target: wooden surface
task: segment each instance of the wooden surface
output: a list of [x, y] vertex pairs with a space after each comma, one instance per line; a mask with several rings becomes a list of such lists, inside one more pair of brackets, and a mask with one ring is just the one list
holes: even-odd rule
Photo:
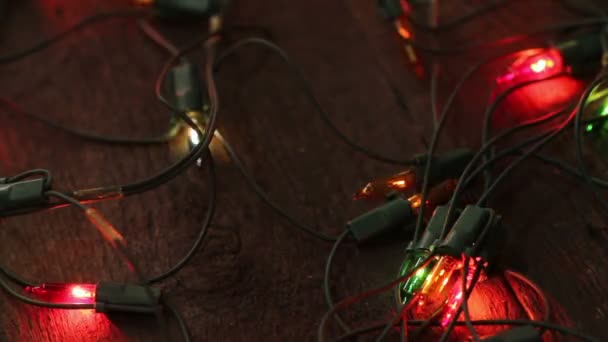
[[[185, 269], [162, 285], [185, 318], [195, 341], [313, 340], [321, 316], [326, 310], [322, 292], [323, 267], [330, 246], [293, 229], [254, 196], [222, 153], [217, 151], [219, 201], [214, 223], [201, 251]], [[265, 26], [303, 69], [333, 121], [353, 139], [387, 155], [406, 158], [425, 149], [432, 129], [427, 82], [416, 79], [406, 64], [402, 48], [391, 26], [377, 14], [374, 0], [270, 1], [236, 1], [227, 20], [233, 24]], [[351, 201], [353, 192], [368, 179], [396, 172], [399, 168], [369, 160], [346, 147], [326, 128], [277, 58], [250, 47], [231, 59], [218, 77], [221, 102], [220, 127], [260, 182], [279, 203], [326, 234], [339, 234], [345, 222], [368, 207]], [[12, 97], [26, 108], [67, 124], [98, 132], [144, 136], [163, 131], [169, 115], [153, 96], [153, 82], [166, 55], [142, 36], [132, 18], [103, 22], [70, 37], [63, 43], [13, 65], [1, 66], [1, 94]], [[608, 234], [602, 216], [583, 185], [553, 169], [531, 162], [510, 176], [492, 204], [503, 215], [511, 234], [502, 259], [538, 282], [564, 308], [574, 325], [607, 341], [608, 289]], [[3, 111], [0, 121], [0, 175], [8, 176], [34, 167], [53, 170], [56, 188], [60, 190], [134, 181], [162, 169], [172, 159], [169, 147], [119, 147], [84, 142], [29, 120]], [[129, 275], [114, 252], [106, 246], [77, 210], [65, 209], [2, 220], [0, 228], [0, 261], [30, 279], [45, 281], [88, 282], [128, 279]], [[185, 174], [151, 193], [96, 205], [124, 234], [141, 267], [151, 276], [168, 267], [188, 249], [205, 215], [207, 178], [203, 170], [194, 167]], [[50, 310], [24, 306], [2, 293], [0, 297], [0, 341], [89, 341], [156, 340], [159, 336], [154, 319]], [[99, 10], [124, 6], [127, 1], [96, 1], [39, 0], [16, 2], [2, 24], [0, 52], [14, 51]], [[441, 44], [449, 46], [523, 32], [572, 17], [554, 1], [514, 1], [510, 5], [442, 37]], [[364, 248], [345, 247], [339, 251], [331, 278], [340, 298], [385, 283], [396, 274], [406, 241], [396, 241]], [[491, 70], [483, 70], [457, 100], [439, 149], [477, 145]], [[563, 79], [519, 93], [497, 113], [496, 125], [513, 125], [519, 118], [538, 115], [551, 103], [564, 100], [582, 86], [580, 82]], [[482, 288], [471, 300], [488, 304], [488, 310], [477, 318], [525, 318], [531, 298], [517, 300], [501, 277], [490, 280], [498, 285], [484, 300]], [[468, 65], [493, 52], [485, 48], [460, 57], [441, 57], [440, 103]], [[346, 316], [367, 324], [389, 317], [392, 302], [389, 294], [353, 307], [355, 314]], [[481, 4], [482, 0], [447, 1], [442, 16], [456, 15]], [[606, 175], [601, 149], [588, 143], [588, 158], [597, 176]], [[563, 159], [574, 161], [571, 139], [562, 139], [547, 150]], [[196, 29], [169, 29], [176, 42], [187, 42], [196, 34]], [[586, 228], [589, 224], [600, 228], [594, 235]], [[421, 43], [432, 44], [427, 35], [420, 36]], [[176, 341], [178, 332], [172, 324], [172, 335]]]

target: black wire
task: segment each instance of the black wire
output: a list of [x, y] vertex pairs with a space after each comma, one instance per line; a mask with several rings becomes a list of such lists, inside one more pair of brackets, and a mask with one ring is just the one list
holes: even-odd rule
[[141, 19], [137, 22], [140, 29], [149, 39], [155, 43], [160, 47], [165, 50], [172, 56], [179, 55], [180, 49], [161, 32], [157, 29], [148, 21], [144, 19]]
[[608, 212], [608, 203], [601, 196], [595, 187], [591, 178], [588, 174], [584, 164], [580, 133], [581, 127], [581, 115], [586, 103], [587, 99], [597, 85], [604, 81], [603, 75], [592, 82], [590, 86], [585, 91], [578, 104], [577, 109], [563, 125], [548, 136], [536, 144], [529, 150], [521, 154], [517, 159], [507, 166], [490, 187], [478, 200], [478, 204], [484, 203], [490, 195], [496, 188], [500, 181], [506, 177], [514, 168], [560, 133], [564, 129], [569, 126], [570, 119], [574, 119], [575, 135], [577, 158], [579, 162], [579, 168], [582, 175], [585, 179], [597, 200], [601, 203], [604, 209]]
[[[327, 258], [326, 263], [323, 282], [325, 299], [328, 309], [328, 310], [332, 310], [334, 306], [334, 302], [333, 297], [331, 291], [330, 282], [331, 266], [335, 255], [340, 245], [348, 235], [350, 232], [347, 228], [336, 240]], [[347, 324], [346, 324], [338, 314], [335, 314], [335, 319], [343, 330], [347, 333], [353, 329]]]
[[189, 331], [187, 326], [183, 318], [175, 307], [171, 303], [166, 300], [163, 303], [166, 308], [167, 308], [169, 312], [174, 318], [178, 324], [179, 327], [181, 332], [182, 338], [184, 342], [190, 342], [191, 340]]
[[317, 332], [318, 341], [321, 342], [325, 341], [325, 332], [329, 319], [334, 316], [337, 311], [368, 297], [390, 290], [408, 278], [420, 269], [427, 266], [434, 256], [434, 254], [431, 254], [417, 267], [404, 275], [397, 278], [389, 283], [344, 299], [338, 303], [330, 310], [325, 313], [321, 320]]
[[[575, 168], [566, 164], [562, 161], [559, 160], [540, 153], [536, 153], [531, 156], [537, 159], [542, 162], [547, 164], [552, 165], [565, 172], [573, 176], [581, 179], [584, 181], [586, 177]], [[608, 181], [599, 178], [593, 177], [592, 181], [594, 185], [603, 187], [608, 189]]]
[[257, 196], [277, 213], [288, 221], [295, 227], [318, 239], [329, 242], [335, 242], [338, 238], [321, 233], [316, 229], [310, 227], [306, 224], [297, 219], [273, 201], [257, 182], [252, 174], [251, 174], [235, 151], [224, 137], [218, 134], [216, 137], [229, 155], [232, 161], [247, 183]]
[[[482, 164], [470, 174], [464, 182], [462, 187], [459, 191], [467, 188], [476, 177], [490, 165], [507, 156], [515, 154], [521, 154], [525, 153], [522, 149], [532, 144], [541, 140], [551, 134], [551, 130], [524, 140], [510, 147], [504, 149], [493, 155], [493, 158]], [[552, 165], [574, 177], [584, 180], [582, 174], [573, 167], [561, 161], [537, 152], [530, 155], [533, 157], [547, 164]], [[608, 181], [594, 177], [592, 180], [595, 185], [603, 187], [608, 187]], [[564, 111], [560, 111], [552, 115], [545, 116], [546, 119], [550, 119], [555, 117]], [[592, 119], [590, 120], [586, 120], [585, 123], [601, 121], [596, 119]], [[602, 116], [603, 121], [607, 119]], [[559, 133], [565, 132], [564, 130]]]
[[[199, 160], [211, 141], [217, 120], [219, 101], [213, 71], [213, 65], [215, 53], [215, 46], [218, 40], [216, 36], [210, 34], [204, 36], [187, 47], [181, 50], [179, 55], [173, 56], [165, 63], [157, 79], [155, 89], [158, 100], [171, 110], [201, 137], [201, 142], [197, 145], [184, 157], [162, 171], [150, 177], [130, 184], [99, 187], [99, 189], [114, 192], [118, 189], [125, 196], [133, 195], [148, 191], [168, 182], [184, 171], [188, 167]], [[206, 60], [204, 73], [210, 102], [209, 119], [206, 131], [202, 132], [199, 126], [184, 112], [180, 111], [171, 104], [162, 94], [163, 83], [170, 68], [177, 60], [199, 48], [205, 42]], [[41, 210], [55, 208], [64, 204], [46, 204], [37, 206], [2, 212], [2, 216], [21, 215]], [[65, 193], [71, 197], [76, 196], [81, 190], [75, 190]], [[84, 200], [95, 200], [88, 198]]]
[[166, 143], [171, 140], [170, 130], [161, 135], [153, 137], [145, 137], [137, 138], [125, 136], [115, 136], [103, 134], [98, 134], [63, 125], [52, 120], [43, 115], [28, 111], [21, 107], [14, 101], [7, 97], [0, 96], [0, 103], [10, 111], [16, 114], [29, 117], [50, 127], [82, 139], [94, 142], [109, 144], [147, 144], [149, 145]]
[[[20, 115], [27, 116], [48, 126], [79, 138], [93, 142], [108, 144], [152, 145], [157, 144], [165, 144], [174, 138], [174, 127], [171, 127], [165, 132], [160, 135], [149, 137], [139, 137], [117, 136], [103, 134], [96, 134], [61, 124], [49, 119], [45, 116], [25, 110], [12, 100], [6, 97], [0, 97], [0, 102], [11, 111]], [[145, 19], [141, 19], [137, 22], [141, 30], [147, 37], [167, 51], [173, 56], [177, 56], [177, 60], [184, 60], [183, 55], [178, 48], [159, 31], [148, 23]], [[263, 34], [268, 35], [270, 34], [263, 29], [244, 26], [234, 26], [225, 31], [245, 31], [252, 30], [259, 31]]]
[[[432, 167], [432, 163], [435, 150], [439, 137], [439, 135], [446, 121], [447, 115], [451, 107], [453, 102], [466, 81], [470, 78], [483, 66], [501, 57], [505, 56], [505, 54], [491, 57], [475, 64], [466, 71], [456, 85], [451, 93], [448, 97], [440, 116], [437, 126], [433, 133], [428, 151], [423, 174], [423, 183], [421, 189], [421, 203], [425, 203], [427, 198], [430, 178], [430, 174]], [[421, 206], [419, 211], [415, 229], [412, 241], [417, 242], [423, 228], [424, 214], [425, 206]]]
[[[145, 284], [145, 278], [141, 270], [125, 244], [121, 241], [112, 241], [111, 245], [123, 260], [128, 268], [134, 275], [139, 284]], [[50, 197], [56, 197], [80, 209], [86, 214], [90, 208], [88, 207], [72, 197], [56, 191], [48, 191], [44, 194]], [[166, 323], [160, 311], [155, 309], [154, 313], [161, 330], [166, 337], [167, 330]], [[147, 295], [151, 303], [155, 301], [154, 295], [148, 286], [144, 286]]]
[[80, 209], [85, 212], [87, 211], [88, 207], [83, 204], [79, 201], [63, 193], [57, 191], [51, 190], [48, 191], [44, 194], [49, 197], [55, 197], [60, 199], [66, 203], [74, 206]]
[[[271, 200], [269, 196], [257, 183], [255, 179], [247, 169], [244, 164], [238, 156], [235, 151], [221, 134], [216, 134], [216, 138], [221, 142], [242, 175], [256, 194], [274, 210], [282, 216], [288, 219], [291, 223], [316, 237], [323, 239], [329, 238], [331, 242], [336, 238], [325, 236], [317, 236], [315, 230], [309, 227], [295, 218]], [[177, 47], [161, 33], [150, 26], [146, 26], [144, 21], [142, 21], [140, 26], [149, 37], [173, 56], [177, 56], [179, 55]], [[225, 53], [219, 57], [215, 63], [215, 68], [217, 69], [229, 54], [230, 53]]]
[[[115, 250], [117, 250], [123, 259], [127, 264], [128, 268], [131, 270], [139, 284], [145, 284], [145, 278], [141, 270], [133, 257], [127, 247], [127, 246], [120, 243], [116, 243], [115, 246]], [[165, 340], [169, 340], [168, 331], [166, 321], [163, 316], [161, 310], [160, 306], [154, 310], [154, 314], [160, 329], [162, 336], [164, 336]], [[147, 296], [151, 303], [153, 303], [155, 299], [150, 287], [143, 285]]]
[[[213, 65], [215, 58], [215, 48], [218, 38], [214, 36], [205, 36], [204, 39], [200, 40], [180, 51], [179, 55], [172, 56], [165, 64], [157, 80], [155, 88], [158, 100], [175, 113], [201, 136], [201, 142], [192, 149], [185, 157], [153, 176], [121, 187], [125, 195], [131, 195], [147, 191], [157, 187], [173, 179], [200, 158], [209, 145], [216, 127], [217, 119], [217, 115], [219, 108], [219, 98], [217, 92], [213, 70]], [[162, 94], [162, 85], [165, 79], [166, 74], [175, 61], [182, 56], [198, 48], [205, 41], [205, 47], [206, 55], [204, 71], [210, 106], [208, 123], [204, 133], [200, 128], [186, 113], [179, 110], [172, 105]]]
[[208, 149], [205, 157], [208, 157], [207, 162], [209, 179], [208, 186], [208, 207], [206, 215], [203, 221], [202, 226], [194, 243], [187, 253], [175, 264], [169, 269], [156, 276], [150, 278], [146, 280], [146, 284], [152, 284], [163, 280], [173, 275], [182, 269], [194, 256], [199, 249], [206, 236], [214, 215], [216, 204], [217, 193], [216, 190], [216, 173], [214, 159]]
[[21, 286], [24, 287], [30, 286], [32, 287], [38, 285], [38, 283], [27, 280], [20, 277], [19, 275], [12, 271], [0, 265], [0, 273], [2, 274], [7, 278], [16, 284]]
[[[481, 146], [485, 145], [488, 141], [492, 126], [492, 116], [494, 112], [493, 106], [498, 100], [498, 98], [494, 98], [486, 108], [482, 125]], [[491, 168], [487, 168], [484, 172], [483, 177], [483, 188], [485, 192], [490, 185], [492, 176], [492, 172]], [[484, 154], [482, 158], [482, 162], [484, 163], [488, 161], [489, 157], [493, 157], [493, 148], [491, 150]], [[497, 86], [493, 86], [490, 91], [491, 97], [494, 97], [494, 92]], [[497, 104], [494, 108], [498, 106]]]
[[[114, 136], [97, 134], [74, 128], [60, 124], [49, 119], [46, 116], [27, 111], [10, 99], [5, 97], [0, 97], [0, 102], [4, 104], [10, 110], [18, 114], [27, 116], [51, 127], [85, 140], [108, 144], [160, 144], [165, 143], [172, 139], [171, 130], [168, 131], [159, 136], [136, 138], [124, 136]], [[37, 49], [42, 49], [51, 45], [55, 42], [66, 37], [71, 33], [92, 23], [100, 20], [117, 16], [125, 16], [145, 14], [143, 10], [129, 10], [122, 11], [102, 13], [91, 16], [84, 19], [80, 22], [63, 32], [48, 41], [40, 43], [42, 47]], [[154, 28], [146, 24], [147, 22], [142, 19], [138, 22], [142, 31], [155, 41], [159, 37], [155, 34]], [[31, 53], [39, 50], [30, 47]], [[3, 58], [0, 57], [0, 64]]]
[[[521, 82], [506, 89], [493, 98], [492, 102], [485, 109], [482, 130], [482, 135], [481, 144], [482, 146], [486, 144], [491, 134], [493, 118], [495, 112], [505, 99], [506, 99], [514, 92], [530, 85], [557, 78], [568, 75], [565, 72], [554, 75], [550, 77], [538, 80], [533, 80]], [[487, 190], [491, 182], [491, 169], [488, 167], [484, 173], [484, 190]], [[485, 153], [482, 158], [482, 162], [487, 162], [488, 158], [492, 156], [491, 150], [490, 153]], [[492, 87], [491, 92], [492, 94], [497, 87]]]
[[411, 305], [416, 301], [412, 301], [406, 305], [402, 305], [399, 311], [392, 319], [388, 320], [384, 328], [380, 334], [376, 337], [375, 342], [379, 342], [383, 341], [395, 325], [400, 324], [398, 323], [404, 321], [404, 317], [407, 312], [411, 307]]
[[135, 16], [143, 16], [149, 14], [149, 11], [140, 9], [122, 9], [98, 13], [84, 18], [67, 29], [56, 34], [51, 37], [41, 41], [25, 49], [0, 56], [0, 64], [6, 64], [15, 62], [41, 51], [66, 38], [71, 35], [71, 34], [80, 30], [91, 24], [112, 18], [128, 17]]
[[[502, 320], [475, 320], [471, 321], [471, 324], [479, 326], [507, 325], [516, 326], [520, 326], [531, 325], [537, 327], [545, 328], [549, 330], [555, 331], [563, 335], [575, 337], [583, 341], [594, 342], [599, 342], [600, 340], [581, 332], [558, 324], [547, 322], [528, 320], [513, 320], [506, 319]], [[369, 333], [384, 328], [385, 324], [384, 322], [356, 329], [333, 340], [335, 342], [347, 340], [358, 336], [362, 334]], [[428, 322], [425, 320], [407, 320], [408, 326], [420, 326]], [[465, 322], [458, 321], [454, 325], [461, 326], [465, 325]], [[440, 326], [439, 322], [431, 322], [431, 325], [436, 326]]]
[[436, 130], [438, 126], [438, 101], [437, 97], [438, 89], [439, 67], [437, 64], [433, 64], [430, 83], [430, 92], [431, 110], [433, 126], [433, 129]]
[[506, 130], [502, 133], [491, 138], [486, 145], [482, 146], [479, 151], [471, 160], [462, 173], [460, 178], [455, 188], [451, 199], [448, 203], [448, 208], [442, 231], [440, 237], [444, 239], [447, 234], [449, 226], [448, 225], [450, 219], [453, 214], [460, 195], [462, 191], [471, 180], [469, 174], [477, 162], [483, 155], [488, 148], [498, 141], [521, 130], [529, 128], [546, 122], [566, 112], [567, 110], [562, 111], [558, 111], [540, 118], [531, 120]]
[[[200, 158], [203, 146], [197, 146], [189, 154], [179, 161], [158, 174], [143, 181], [122, 186], [112, 186], [104, 187], [110, 189], [123, 188], [123, 194], [127, 196], [149, 190], [166, 182], [172, 179], [184, 169]], [[165, 65], [157, 80], [157, 96], [168, 108], [177, 111], [161, 94], [162, 82], [171, 65], [176, 62], [179, 58], [191, 52], [199, 47], [209, 36], [206, 36], [180, 51], [180, 54], [171, 58]], [[18, 215], [29, 213], [47, 208], [47, 209], [53, 206], [37, 206], [39, 207], [25, 208], [3, 213], [3, 216]], [[178, 113], [182, 119], [194, 129], [200, 132], [198, 126], [193, 123], [184, 113]], [[218, 64], [226, 55], [225, 53], [218, 60]], [[481, 63], [477, 68], [481, 67], [485, 63]], [[242, 40], [240, 44], [245, 44]], [[209, 133], [209, 130], [204, 133]], [[209, 82], [209, 75], [207, 79]]]
[[550, 25], [527, 33], [495, 40], [483, 42], [475, 42], [461, 45], [456, 47], [446, 48], [436, 48], [423, 45], [414, 40], [410, 42], [414, 48], [422, 52], [440, 55], [449, 55], [463, 53], [474, 50], [486, 50], [492, 47], [502, 47], [526, 40], [533, 36], [540, 35], [553, 32], [557, 32], [569, 29], [585, 26], [592, 26], [606, 24], [608, 21], [602, 18], [588, 18], [574, 21]]
[[53, 178], [51, 172], [45, 169], [32, 169], [19, 174], [15, 176], [9, 177], [6, 180], [7, 183], [11, 183], [16, 182], [23, 180], [32, 176], [42, 175], [45, 182], [45, 188], [47, 189], [51, 187]]
[[520, 164], [533, 153], [541, 148], [548, 143], [558, 135], [565, 126], [560, 129], [556, 129], [551, 132], [548, 136], [539, 141], [535, 144], [527, 151], [523, 153], [506, 167], [497, 177], [487, 190], [482, 194], [477, 203], [477, 205], [484, 205], [491, 194], [496, 189], [498, 185], [514, 168]]
[[387, 156], [381, 154], [364, 147], [353, 141], [338, 128], [332, 121], [329, 114], [321, 104], [319, 100], [314, 93], [311, 85], [300, 68], [295, 64], [284, 50], [274, 43], [266, 39], [253, 37], [240, 40], [226, 50], [218, 57], [217, 64], [219, 64], [242, 47], [249, 45], [257, 45], [265, 47], [278, 55], [281, 59], [289, 68], [295, 81], [305, 94], [325, 124], [337, 137], [354, 150], [365, 155], [370, 158], [386, 163], [400, 165], [412, 165], [416, 162], [412, 160], [401, 160]]
[[407, 16], [406, 18], [415, 28], [426, 31], [438, 33], [447, 31], [468, 23], [472, 21], [472, 20], [498, 8], [503, 5], [507, 4], [508, 0], [495, 0], [474, 9], [465, 14], [438, 25], [436, 26], [431, 26], [417, 20], [411, 16]]
[[[217, 38], [212, 35], [205, 35], [181, 50], [179, 54], [171, 57], [164, 65], [156, 81], [155, 89], [158, 100], [171, 110], [202, 137], [201, 143], [196, 146], [184, 157], [155, 175], [146, 179], [131, 184], [100, 187], [98, 189], [114, 192], [119, 189], [125, 197], [150, 190], [163, 184], [171, 180], [199, 159], [208, 146], [212, 137], [216, 122], [217, 114], [217, 108], [219, 104], [213, 73], [214, 67], [213, 65], [214, 49]], [[193, 122], [191, 118], [184, 113], [179, 111], [162, 95], [163, 83], [170, 68], [175, 63], [181, 58], [197, 49], [205, 42], [210, 42], [206, 48], [207, 56], [205, 67], [205, 80], [208, 87], [209, 99], [211, 105], [209, 119], [209, 123], [205, 132], [203, 133], [198, 125]], [[45, 204], [14, 210], [1, 212], [1, 216], [11, 216], [27, 214], [47, 209], [55, 208], [63, 206], [63, 204]], [[242, 26], [233, 29], [246, 30], [251, 30], [251, 27]], [[75, 190], [65, 194], [74, 195], [78, 194], [82, 190]], [[97, 200], [94, 198], [78, 199], [83, 200]]]
[[[485, 144], [480, 150], [480, 151], [472, 161], [470, 165], [473, 165], [478, 157], [483, 154], [483, 153], [487, 147], [492, 145], [495, 141], [515, 132], [521, 129], [540, 124], [552, 119], [559, 115], [563, 114], [563, 111], [559, 111], [536, 120], [526, 123], [520, 125], [512, 128], [506, 131], [502, 134], [495, 137], [490, 141]], [[463, 171], [462, 179], [467, 179], [468, 182], [473, 177], [466, 178], [465, 175], [467, 174], [466, 169], [464, 173]], [[540, 141], [548, 140], [554, 134], [552, 133]], [[477, 171], [484, 170], [487, 165], [485, 165], [476, 170]], [[468, 296], [465, 296], [465, 301], [467, 300]], [[459, 313], [462, 307], [462, 305], [459, 309]], [[461, 180], [459, 183], [463, 182]], [[459, 316], [457, 314], [455, 317]], [[457, 191], [454, 192], [457, 193]]]
[[[541, 142], [537, 143], [535, 147], [531, 149], [531, 153], [532, 152], [536, 149], [541, 147], [545, 141], [548, 141], [557, 134], [553, 133], [548, 136], [548, 137], [541, 140]], [[433, 148], [434, 146], [433, 141], [437, 139], [434, 139], [432, 139], [431, 146], [430, 150], [431, 150], [430, 154], [431, 156], [428, 160], [427, 165], [427, 169], [430, 169], [430, 161], [432, 158], [432, 146]], [[434, 138], [436, 134], [438, 130], [435, 130], [434, 134]], [[424, 194], [424, 186], [423, 184], [423, 196]], [[446, 105], [446, 108], [449, 108], [449, 105]], [[425, 176], [425, 179], [428, 179], [428, 176]], [[500, 176], [504, 177], [504, 173]], [[580, 21], [577, 25], [577, 26], [580, 25]], [[561, 28], [563, 28], [563, 25], [560, 25]], [[443, 114], [441, 119], [444, 119]], [[422, 200], [423, 202], [424, 200], [424, 196]], [[478, 67], [477, 68], [481, 67], [481, 65]], [[495, 186], [496, 182], [493, 185]], [[500, 181], [500, 177], [499, 175], [499, 179]], [[489, 188], [492, 189], [493, 187]]]

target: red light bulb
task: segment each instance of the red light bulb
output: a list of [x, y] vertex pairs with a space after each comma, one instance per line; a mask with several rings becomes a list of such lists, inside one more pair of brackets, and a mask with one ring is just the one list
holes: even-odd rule
[[[430, 219], [434, 211], [437, 206], [448, 202], [451, 198], [458, 181], [457, 179], [449, 179], [430, 188], [426, 199], [425, 212], [425, 218], [426, 220]], [[422, 206], [420, 193], [416, 193], [408, 198], [408, 199], [415, 214], [418, 215], [420, 211], [420, 207]]]
[[476, 258], [476, 260], [470, 259], [469, 265], [467, 269], [467, 274], [461, 274], [457, 283], [453, 287], [446, 303], [443, 314], [440, 318], [440, 322], [443, 327], [447, 326], [457, 313], [458, 310], [464, 300], [463, 281], [462, 277], [466, 275], [466, 283], [467, 289], [471, 286], [477, 267], [483, 267], [478, 264], [481, 260], [480, 258]]
[[25, 288], [26, 291], [34, 295], [42, 300], [54, 303], [87, 304], [95, 304], [96, 291], [97, 285], [93, 284], [77, 284], [55, 283], [45, 283], [37, 286], [29, 286]]
[[506, 73], [496, 79], [497, 84], [505, 87], [509, 87], [513, 85], [528, 81], [540, 80], [548, 78], [564, 72], [568, 69], [559, 50], [552, 48], [550, 49], [532, 49], [519, 52], [515, 61], [511, 64]]

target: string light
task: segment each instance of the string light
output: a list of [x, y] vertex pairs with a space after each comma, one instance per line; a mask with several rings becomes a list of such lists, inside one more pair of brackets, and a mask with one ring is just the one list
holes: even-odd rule
[[[400, 286], [400, 302], [405, 303], [419, 295], [417, 308], [422, 311], [444, 306], [444, 312], [440, 319], [441, 326], [445, 326], [452, 320], [456, 319], [457, 312], [465, 296], [460, 285], [463, 281], [468, 286], [472, 286], [473, 276], [478, 267], [486, 268], [487, 262], [480, 266], [481, 258], [472, 259], [465, 275], [463, 262], [451, 255], [431, 256], [434, 252], [434, 246], [419, 248], [409, 253], [399, 272], [402, 277], [412, 273]], [[439, 204], [444, 203], [451, 197], [455, 180], [452, 179], [431, 188], [425, 204], [420, 193], [416, 193], [419, 180], [416, 175], [417, 170], [409, 169], [394, 176], [369, 183], [356, 194], [354, 198], [384, 198], [392, 192], [408, 194], [409, 209], [417, 214], [420, 208], [433, 208]], [[534, 50], [522, 52], [520, 57], [510, 66], [507, 72], [496, 80], [498, 84], [506, 86], [520, 82], [547, 78], [569, 69], [559, 49]], [[68, 284], [47, 283], [28, 287], [24, 289], [34, 296], [56, 303], [89, 304], [97, 304], [99, 288], [93, 284]], [[124, 238], [100, 213], [93, 209], [86, 209], [85, 214], [110, 243], [124, 244]], [[405, 20], [396, 20], [395, 25], [398, 33], [405, 41], [408, 58], [412, 64], [420, 62], [413, 48], [413, 33]], [[186, 114], [204, 132], [205, 119], [201, 111], [192, 110]], [[192, 149], [200, 144], [202, 138], [193, 127], [189, 127], [187, 136]], [[139, 4], [162, 4], [171, 2], [160, 0], [139, 0]], [[599, 116], [608, 116], [608, 107], [604, 107]], [[594, 126], [588, 125], [586, 130], [592, 130]], [[172, 4], [183, 3], [175, 0]], [[120, 287], [110, 287], [116, 290]]]
[[[466, 284], [466, 288], [468, 288], [472, 285], [473, 279], [478, 267], [486, 267], [487, 263], [482, 263], [480, 258], [475, 258], [477, 259], [470, 258], [466, 274], [464, 274], [464, 269], [461, 269], [458, 279], [449, 290], [449, 294], [443, 310], [444, 311], [439, 319], [442, 326], [447, 326], [452, 319], [456, 319], [457, 313], [464, 299], [464, 291], [462, 286], [463, 282], [463, 277], [465, 277]], [[482, 269], [480, 281], [483, 281], [486, 277]], [[463, 255], [463, 263], [465, 258]]]

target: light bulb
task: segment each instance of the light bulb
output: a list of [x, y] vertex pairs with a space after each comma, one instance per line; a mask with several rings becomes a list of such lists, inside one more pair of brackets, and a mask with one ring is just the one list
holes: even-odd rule
[[390, 193], [395, 192], [406, 194], [411, 194], [416, 188], [416, 175], [414, 169], [412, 168], [389, 177], [375, 180], [368, 183], [354, 195], [354, 199], [385, 199]]
[[462, 277], [466, 276], [466, 284], [467, 290], [472, 285], [473, 279], [477, 269], [477, 267], [485, 267], [478, 264], [480, 260], [479, 257], [477, 260], [471, 259], [467, 268], [467, 274], [465, 275], [461, 272], [457, 282], [452, 288], [440, 319], [440, 324], [445, 327], [449, 324], [451, 320], [455, 319], [454, 315], [457, 315], [459, 309], [464, 300], [465, 294], [463, 290], [463, 281]]
[[462, 268], [462, 262], [457, 258], [450, 256], [442, 256], [431, 270], [420, 291], [424, 301], [427, 306], [432, 306], [431, 311], [435, 310], [446, 301], [449, 294], [446, 290], [452, 287], [457, 281], [459, 276], [459, 272]]
[[[456, 257], [446, 255], [441, 257], [430, 272], [420, 290], [420, 296], [416, 311], [419, 315], [427, 317], [441, 309], [441, 313], [439, 320], [442, 325], [446, 325], [453, 318], [464, 298], [464, 294], [462, 290], [463, 264], [463, 260]], [[482, 262], [481, 258], [470, 259], [466, 278], [468, 288], [471, 285], [474, 273], [476, 272], [477, 267], [486, 267], [487, 263]], [[478, 281], [482, 281], [487, 277], [482, 269]]]
[[410, 252], [401, 267], [400, 276], [404, 276], [413, 270], [419, 268], [414, 274], [399, 285], [398, 298], [399, 303], [406, 305], [416, 296], [439, 258], [435, 257], [424, 267], [418, 268], [426, 261], [431, 252], [427, 249], [419, 249]]
[[[608, 127], [608, 120], [604, 121], [605, 122], [590, 123], [585, 126], [585, 132], [589, 133], [594, 131], [599, 128], [604, 128]], [[599, 108], [597, 116], [602, 117], [608, 116], [608, 101], [607, 101]]]
[[26, 291], [45, 301], [55, 303], [84, 304], [95, 304], [97, 284], [80, 284], [58, 283], [45, 283], [37, 286], [29, 286], [25, 288]]
[[509, 67], [505, 73], [496, 79], [497, 84], [503, 87], [510, 87], [517, 84], [529, 81], [540, 80], [548, 78], [564, 72], [568, 69], [564, 62], [561, 52], [553, 47], [548, 49], [530, 49], [519, 52], [516, 59]]
[[411, 29], [407, 18], [402, 17], [395, 20], [394, 23], [396, 30], [399, 35], [403, 40], [404, 45], [403, 46], [406, 57], [410, 65], [418, 78], [423, 79], [425, 76], [425, 70], [421, 60], [417, 52], [414, 48], [412, 43], [413, 39], [413, 34]]
[[[206, 118], [203, 113], [204, 112], [198, 111], [187, 111], [187, 115], [192, 121], [192, 122], [196, 124], [203, 133], [206, 128]], [[184, 123], [184, 125], [188, 130], [188, 138], [189, 148], [191, 149], [200, 143], [200, 137], [194, 128], [190, 127]]]

